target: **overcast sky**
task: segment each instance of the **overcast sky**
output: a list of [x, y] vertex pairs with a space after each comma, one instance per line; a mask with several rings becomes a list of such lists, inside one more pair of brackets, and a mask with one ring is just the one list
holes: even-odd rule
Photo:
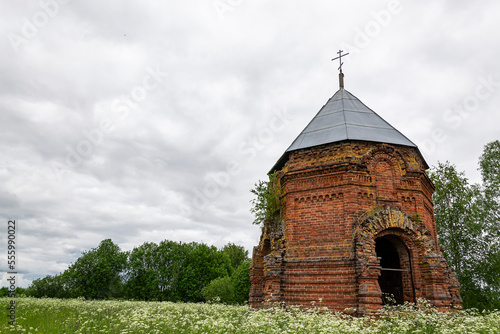
[[429, 166], [449, 159], [474, 182], [481, 182], [476, 164], [485, 144], [500, 138], [500, 19], [499, 1], [271, 1], [251, 0], [167, 1], [52, 0], [32, 1], [9, 0], [0, 2], [0, 218], [4, 227], [0, 231], [0, 266], [6, 271], [7, 220], [17, 220], [18, 260], [21, 286], [27, 286], [33, 279], [62, 272], [85, 251], [96, 246], [108, 237], [126, 251], [147, 241], [158, 243], [163, 240], [203, 242], [220, 247], [229, 242], [245, 246], [249, 251], [258, 244], [260, 233], [250, 212], [251, 189], [257, 180], [266, 178], [267, 172], [338, 87], [338, 61], [332, 62], [339, 48], [351, 53], [344, 59], [345, 88], [418, 145]]

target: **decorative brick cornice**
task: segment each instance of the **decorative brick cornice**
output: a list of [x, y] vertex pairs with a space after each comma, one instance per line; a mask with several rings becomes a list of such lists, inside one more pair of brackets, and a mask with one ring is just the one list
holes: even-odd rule
[[307, 202], [305, 203], [318, 202], [324, 202], [343, 198], [343, 193], [339, 192], [341, 193], [334, 193], [316, 196], [308, 196], [298, 197], [294, 199], [295, 204], [296, 203], [300, 203]]

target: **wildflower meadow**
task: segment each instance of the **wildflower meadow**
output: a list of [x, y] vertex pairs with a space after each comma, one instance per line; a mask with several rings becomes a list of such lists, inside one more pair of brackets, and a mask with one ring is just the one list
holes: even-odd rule
[[471, 310], [440, 313], [425, 303], [421, 303], [418, 308], [409, 304], [402, 306], [384, 309], [378, 316], [353, 317], [344, 313], [332, 312], [320, 307], [304, 310], [293, 307], [277, 307], [259, 310], [249, 310], [248, 306], [233, 306], [211, 303], [183, 303], [161, 302], [121, 301], [116, 300], [96, 301], [81, 299], [62, 299], [21, 297], [16, 299], [16, 321], [14, 326], [8, 324], [10, 320], [6, 311], [10, 302], [10, 298], [4, 297], [0, 299], [2, 310], [0, 328], [1, 333], [138, 333], [370, 333], [500, 333], [500, 311], [482, 312]]

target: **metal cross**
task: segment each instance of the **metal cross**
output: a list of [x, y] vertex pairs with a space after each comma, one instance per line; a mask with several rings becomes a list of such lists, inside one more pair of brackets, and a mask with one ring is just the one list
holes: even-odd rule
[[337, 53], [339, 54], [339, 56], [332, 59], [332, 61], [338, 59], [339, 59], [339, 63], [340, 65], [338, 69], [339, 69], [341, 73], [342, 71], [342, 66], [343, 64], [341, 60], [341, 57], [344, 56], [348, 55], [349, 53], [342, 54], [343, 50], [339, 50]]

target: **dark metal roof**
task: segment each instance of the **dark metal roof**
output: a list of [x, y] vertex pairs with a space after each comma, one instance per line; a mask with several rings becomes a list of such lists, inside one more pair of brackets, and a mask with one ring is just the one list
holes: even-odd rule
[[407, 146], [417, 148], [416, 145], [353, 95], [341, 87], [327, 102], [320, 110], [312, 120], [293, 142], [276, 164], [270, 172], [279, 169], [284, 165], [289, 153], [296, 150], [332, 143], [350, 140], [355, 140], [377, 142]]

